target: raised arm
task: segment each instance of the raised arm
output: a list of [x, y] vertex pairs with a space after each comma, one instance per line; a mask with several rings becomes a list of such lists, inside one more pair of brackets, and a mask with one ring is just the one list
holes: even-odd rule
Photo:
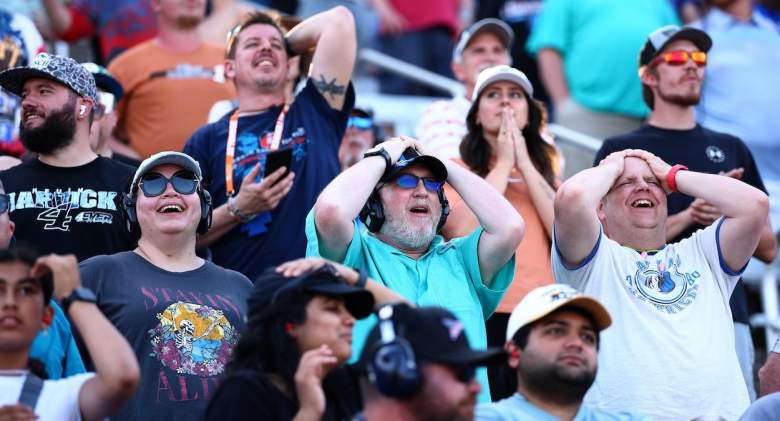
[[338, 6], [313, 16], [296, 25], [287, 35], [287, 40], [292, 50], [301, 53], [315, 48], [311, 68], [310, 76], [317, 88], [333, 109], [341, 109], [344, 104], [347, 87], [351, 78], [356, 56], [357, 47], [355, 23], [351, 12], [343, 6]]
[[479, 241], [478, 256], [482, 281], [489, 287], [493, 277], [513, 256], [524, 235], [525, 226], [522, 217], [502, 195], [486, 181], [452, 161], [447, 159], [443, 160], [447, 168], [448, 174], [447, 182], [453, 187], [476, 217], [484, 230]]
[[[767, 224], [769, 200], [766, 194], [755, 188], [739, 180], [714, 174], [708, 174], [691, 171], [680, 171], [676, 173], [675, 182], [678, 190], [684, 194], [702, 199], [720, 210], [725, 218], [720, 230], [719, 241], [720, 249], [725, 263], [733, 270], [739, 270], [745, 265], [758, 246], [761, 235]], [[669, 192], [669, 187], [667, 179], [671, 166], [649, 152], [636, 150], [630, 155], [640, 157], [647, 161], [652, 171]]]
[[[386, 161], [380, 156], [374, 156], [363, 159], [343, 172], [327, 185], [318, 198], [314, 206], [314, 219], [320, 246], [320, 255], [333, 261], [342, 261], [354, 234], [354, 221], [386, 169]], [[414, 145], [413, 140], [392, 139], [383, 143], [379, 146], [386, 150], [390, 156], [392, 165], [396, 162], [406, 148]]]
[[51, 23], [55, 34], [59, 35], [67, 31], [70, 27], [72, 20], [68, 7], [64, 4], [63, 0], [43, 0], [44, 8]]
[[558, 107], [569, 98], [569, 91], [565, 76], [562, 57], [559, 51], [551, 48], [544, 48], [538, 51], [538, 65], [542, 81], [546, 89], [549, 93], [554, 105]]
[[[86, 420], [104, 419], [120, 409], [134, 393], [140, 377], [138, 363], [131, 347], [125, 339], [103, 315], [94, 303], [75, 301], [66, 310], [73, 324], [81, 335], [92, 358], [97, 375], [85, 382], [79, 393], [79, 406], [82, 416]], [[32, 270], [31, 276], [36, 276], [50, 270], [54, 279], [54, 294], [60, 300], [70, 295], [73, 290], [81, 286], [81, 281], [75, 256], [48, 255], [38, 259]]]
[[554, 230], [555, 240], [564, 260], [568, 265], [575, 266], [587, 257], [597, 242], [600, 230], [600, 222], [597, 215], [597, 209], [602, 199], [609, 191], [615, 181], [623, 172], [624, 160], [627, 150], [609, 154], [598, 166], [584, 170], [574, 175], [561, 185], [556, 194], [554, 205]]

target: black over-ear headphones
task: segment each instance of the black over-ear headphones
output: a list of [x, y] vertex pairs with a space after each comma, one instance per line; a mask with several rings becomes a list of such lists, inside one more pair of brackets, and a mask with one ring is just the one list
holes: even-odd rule
[[[196, 232], [201, 235], [205, 234], [210, 228], [212, 221], [212, 199], [210, 193], [199, 185], [197, 191], [200, 201], [201, 215]], [[132, 194], [133, 186], [130, 193], [124, 193], [122, 202], [127, 224], [127, 229], [137, 237], [140, 237], [141, 232], [137, 217], [135, 196]]]
[[373, 345], [366, 365], [368, 379], [377, 389], [381, 393], [386, 396], [397, 399], [406, 399], [411, 397], [417, 392], [420, 382], [420, 375], [414, 352], [408, 341], [396, 332], [393, 320], [393, 304], [382, 306], [378, 311], [378, 327], [381, 339]]
[[[379, 189], [375, 188], [364, 205], [359, 214], [359, 218], [367, 227], [370, 232], [378, 232], [386, 220], [378, 190]], [[444, 225], [450, 212], [449, 203], [445, 196], [443, 187], [438, 193], [438, 197], [441, 205], [441, 215], [436, 229], [437, 233]]]

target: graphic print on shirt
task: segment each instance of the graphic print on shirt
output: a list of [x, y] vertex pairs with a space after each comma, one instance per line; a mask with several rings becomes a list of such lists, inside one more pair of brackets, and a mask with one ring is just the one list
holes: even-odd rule
[[202, 305], [178, 301], [167, 306], [157, 317], [160, 325], [148, 331], [153, 348], [152, 356], [156, 357], [164, 366], [180, 374], [187, 374], [205, 377], [217, 376], [222, 373], [238, 340], [238, 333], [221, 310]]
[[34, 188], [30, 190], [9, 193], [10, 205], [10, 214], [19, 210], [40, 209], [36, 219], [42, 223], [44, 230], [52, 230], [69, 231], [73, 223], [112, 224], [114, 219], [114, 213], [118, 211], [116, 200], [118, 192], [112, 191], [97, 191], [87, 188], [69, 189], [65, 190], [59, 189], [51, 190], [47, 188], [43, 189]]
[[699, 285], [695, 282], [701, 275], [698, 271], [684, 272], [680, 271], [681, 258], [671, 249], [668, 253], [655, 256], [647, 256], [642, 260], [636, 261], [637, 270], [632, 274], [628, 274], [625, 279], [625, 285], [629, 292], [640, 300], [650, 302], [657, 310], [671, 314], [681, 312], [692, 303], [698, 294]]
[[726, 159], [725, 153], [722, 149], [717, 146], [712, 145], [705, 148], [705, 154], [709, 160], [715, 163], [721, 163]]
[[[268, 130], [260, 137], [250, 132], [239, 133], [236, 138], [236, 148], [233, 168], [234, 172], [234, 180], [242, 180], [252, 169], [259, 162], [261, 169], [258, 174], [256, 181], [261, 182], [265, 175], [264, 171], [266, 159], [269, 152], [273, 137], [273, 130]], [[308, 140], [305, 134], [305, 129], [301, 126], [293, 131], [291, 136], [281, 139], [279, 149], [293, 148], [293, 161], [298, 162], [306, 157], [306, 144]], [[272, 220], [271, 211], [266, 211], [259, 214], [253, 219], [241, 227], [241, 231], [250, 236], [265, 234], [268, 230], [267, 226]]]

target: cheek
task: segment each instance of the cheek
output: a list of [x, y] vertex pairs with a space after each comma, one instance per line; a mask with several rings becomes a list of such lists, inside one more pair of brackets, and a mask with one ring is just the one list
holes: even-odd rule
[[526, 102], [524, 100], [516, 102], [512, 107], [515, 113], [515, 118], [518, 125], [521, 129], [526, 127], [528, 124], [528, 107]]

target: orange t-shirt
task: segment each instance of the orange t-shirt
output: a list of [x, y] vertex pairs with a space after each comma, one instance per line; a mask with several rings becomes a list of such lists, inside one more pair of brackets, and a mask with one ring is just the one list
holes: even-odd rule
[[119, 126], [130, 139], [130, 146], [145, 158], [157, 152], [168, 150], [180, 151], [194, 131], [207, 123], [208, 112], [216, 101], [235, 98], [235, 90], [231, 82], [215, 81], [215, 67], [224, 64], [224, 50], [218, 46], [204, 43], [196, 51], [188, 53], [177, 53], [160, 46], [152, 39], [124, 52], [111, 62], [108, 69], [123, 86], [124, 94], [118, 108], [120, 118]]
[[[505, 197], [521, 215], [525, 223], [525, 234], [522, 241], [516, 250], [515, 265], [515, 277], [495, 312], [510, 313], [519, 302], [528, 292], [537, 287], [552, 284], [554, 279], [552, 272], [550, 255], [551, 243], [542, 221], [531, 199], [530, 192], [520, 173], [513, 169], [505, 193]], [[446, 224], [441, 233], [448, 239], [467, 235], [479, 226], [478, 220], [451, 186], [446, 185], [445, 193], [450, 205], [450, 213]], [[466, 166], [461, 160], [453, 160], [461, 165]]]

